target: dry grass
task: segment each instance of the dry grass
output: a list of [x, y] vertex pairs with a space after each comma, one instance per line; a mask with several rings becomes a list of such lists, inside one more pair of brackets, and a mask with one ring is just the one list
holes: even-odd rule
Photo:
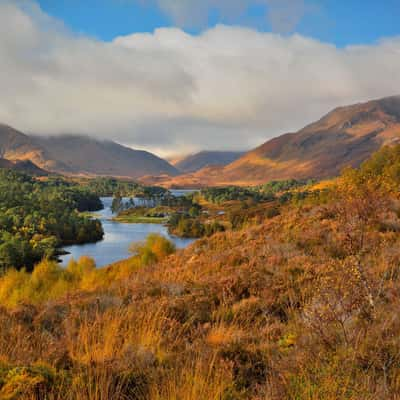
[[42, 263], [34, 274], [10, 272], [0, 280], [0, 399], [112, 400], [116, 399], [153, 400], [283, 400], [348, 400], [397, 399], [400, 393], [400, 315], [400, 238], [397, 231], [390, 228], [400, 223], [399, 214], [388, 199], [393, 193], [357, 189], [356, 196], [349, 196], [348, 185], [345, 191], [322, 203], [312, 199], [300, 205], [283, 208], [280, 216], [240, 231], [217, 234], [173, 255], [168, 255], [155, 246], [158, 262], [143, 263], [141, 259], [133, 258], [104, 270], [95, 270], [88, 259], [81, 260], [64, 271], [47, 262]]

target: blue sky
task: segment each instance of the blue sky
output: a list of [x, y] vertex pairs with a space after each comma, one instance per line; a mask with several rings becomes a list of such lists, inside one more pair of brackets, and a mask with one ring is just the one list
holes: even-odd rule
[[[306, 0], [304, 14], [291, 30], [326, 42], [333, 43], [339, 47], [355, 44], [370, 44], [384, 37], [392, 37], [400, 34], [400, 25], [398, 21], [400, 17], [400, 0], [321, 0], [311, 2]], [[130, 34], [136, 32], [152, 32], [155, 28], [180, 25], [167, 11], [160, 8], [162, 0], [127, 0], [40, 0], [38, 2], [45, 12], [64, 21], [67, 26], [74, 31], [108, 41], [118, 36]], [[228, 18], [215, 8], [210, 7], [208, 11], [208, 18], [200, 24], [185, 20], [183, 28], [190, 33], [195, 33], [219, 23], [252, 27], [260, 31], [273, 31], [271, 24], [265, 16], [268, 11], [268, 5], [257, 4], [258, 0], [243, 0], [248, 6], [246, 10], [238, 15]], [[287, 3], [287, 12], [291, 12], [292, 3], [303, 3], [303, 0], [270, 0], [274, 2], [283, 1]], [[173, 0], [177, 2], [184, 2], [187, 0]], [[212, 0], [217, 5], [219, 0]]]

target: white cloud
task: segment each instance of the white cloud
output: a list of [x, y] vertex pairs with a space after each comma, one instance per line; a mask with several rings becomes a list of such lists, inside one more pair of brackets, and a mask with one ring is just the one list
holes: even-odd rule
[[58, 22], [46, 16], [32, 2], [0, 0], [0, 85], [2, 98], [0, 102], [0, 121], [14, 126], [24, 131], [47, 134], [72, 133], [83, 133], [165, 153], [175, 153], [204, 148], [242, 149], [251, 147], [286, 131], [297, 129], [336, 106], [394, 94], [400, 91], [400, 38], [387, 39], [373, 46], [362, 46], [338, 49], [331, 45], [297, 35], [287, 37], [236, 27], [218, 26], [197, 36], [188, 35], [179, 29], [160, 29], [151, 34], [136, 34], [118, 38], [113, 43], [106, 43], [70, 33]]

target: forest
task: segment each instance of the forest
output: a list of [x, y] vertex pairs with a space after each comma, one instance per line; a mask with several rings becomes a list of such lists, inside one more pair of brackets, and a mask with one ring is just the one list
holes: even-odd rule
[[110, 197], [116, 195], [123, 197], [142, 197], [146, 198], [159, 197], [167, 193], [166, 189], [159, 187], [144, 186], [134, 181], [105, 177], [91, 179], [79, 180], [79, 184], [100, 197]]
[[353, 400], [398, 399], [400, 391], [400, 317], [398, 311], [400, 304], [400, 146], [382, 149], [357, 169], [346, 169], [339, 177], [300, 191], [302, 195], [274, 201], [268, 207], [248, 201], [242, 211], [247, 217], [245, 222], [197, 241], [185, 250], [178, 250], [162, 236], [152, 235], [145, 242], [132, 245], [132, 257], [102, 269], [96, 269], [94, 261], [86, 257], [73, 261], [64, 269], [50, 259], [39, 262], [31, 274], [25, 270], [7, 269], [0, 278], [0, 398], [30, 400], [54, 399], [215, 400]]
[[251, 200], [254, 202], [260, 202], [274, 200], [277, 195], [293, 191], [301, 188], [305, 188], [313, 185], [316, 181], [311, 179], [305, 180], [287, 179], [289, 180], [277, 180], [271, 181], [263, 185], [252, 187], [244, 187], [236, 186], [218, 187], [206, 188], [201, 190], [201, 194], [207, 201], [218, 204], [233, 200], [238, 200], [242, 201]]
[[0, 269], [12, 267], [20, 268], [24, 267], [28, 270], [32, 270], [33, 266], [44, 258], [52, 259], [57, 256], [58, 249], [61, 245], [98, 241], [104, 236], [100, 221], [83, 216], [80, 212], [98, 210], [102, 208], [102, 204], [98, 196], [86, 189], [59, 178], [52, 178], [42, 181], [22, 173], [1, 168], [0, 173]]

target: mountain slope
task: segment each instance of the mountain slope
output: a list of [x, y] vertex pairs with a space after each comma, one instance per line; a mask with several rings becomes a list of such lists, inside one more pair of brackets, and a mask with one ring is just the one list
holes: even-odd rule
[[102, 141], [83, 136], [71, 135], [62, 135], [64, 136], [44, 137], [35, 137], [36, 141], [40, 146], [48, 151], [56, 159], [62, 162], [73, 173], [97, 175], [122, 176], [134, 178], [140, 177], [146, 175], [175, 175], [179, 172], [174, 167], [164, 160], [148, 152], [136, 150], [123, 146], [111, 141]]
[[222, 168], [206, 168], [196, 173], [184, 176], [169, 183], [173, 185], [190, 184], [197, 185], [258, 184], [275, 179], [300, 178], [322, 178], [338, 175], [345, 166], [357, 166], [372, 153], [385, 145], [400, 142], [400, 96], [396, 96], [354, 105], [337, 108], [318, 121], [309, 125], [295, 133], [288, 133], [268, 141], [259, 147], [230, 164]]
[[11, 169], [28, 173], [34, 175], [43, 176], [48, 175], [48, 172], [42, 169], [37, 166], [32, 162], [30, 160], [20, 161], [10, 161], [6, 159], [2, 158], [0, 158], [0, 169]]
[[245, 152], [216, 151], [201, 151], [201, 152], [189, 155], [172, 164], [180, 171], [186, 173], [190, 173], [195, 172], [205, 167], [213, 166], [217, 165], [224, 166], [229, 164], [233, 162], [242, 156]]
[[[52, 155], [38, 144], [34, 139], [22, 133], [7, 125], [0, 124], [0, 157], [9, 161], [17, 162], [28, 161], [34, 164], [36, 168], [39, 167], [42, 169], [49, 171], [55, 171], [70, 172], [67, 166], [52, 157]], [[28, 167], [31, 169], [32, 165]]]
[[14, 164], [10, 161], [3, 158], [0, 158], [0, 168], [3, 168], [12, 169], [13, 165]]
[[6, 125], [0, 125], [0, 158], [15, 162], [30, 161], [36, 166], [44, 170], [63, 174], [106, 175], [136, 178], [146, 175], [178, 175], [177, 169], [162, 159], [148, 152], [135, 150], [110, 141], [101, 141], [82, 136], [31, 137]]
[[49, 172], [44, 170], [29, 160], [26, 160], [22, 161], [16, 161], [12, 163], [11, 169], [24, 172], [33, 175], [41, 176], [45, 176], [49, 175]]

